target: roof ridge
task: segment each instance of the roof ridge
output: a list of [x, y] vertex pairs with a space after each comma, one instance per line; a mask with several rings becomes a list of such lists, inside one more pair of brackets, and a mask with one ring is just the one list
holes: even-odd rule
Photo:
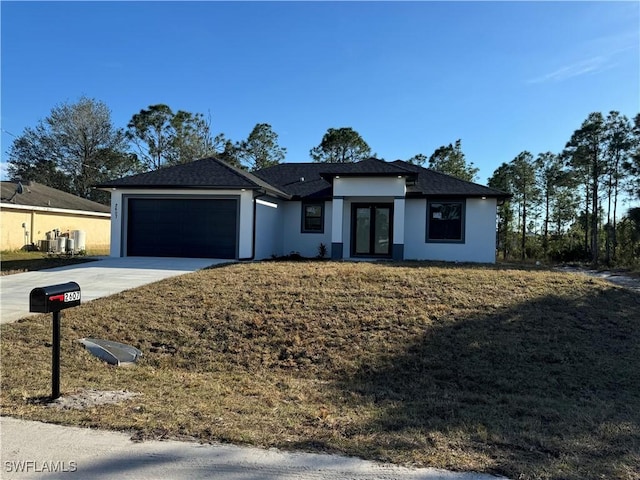
[[421, 167], [418, 165], [409, 163], [409, 162], [399, 159], [389, 162], [400, 167], [401, 168], [405, 169], [405, 170], [413, 173], [417, 173], [416, 168]]
[[210, 156], [201, 160], [206, 160], [208, 159], [216, 161], [220, 165], [236, 174], [241, 176], [253, 184], [257, 187], [260, 187], [260, 185], [247, 175], [249, 172], [242, 169], [234, 166], [227, 162], [221, 159], [216, 156]]
[[213, 156], [209, 157], [216, 161], [224, 167], [239, 175], [257, 187], [265, 189], [267, 188], [278, 194], [282, 195], [286, 197], [289, 196], [287, 193], [281, 190], [274, 185], [267, 181], [262, 179], [258, 176], [253, 173], [231, 164], [217, 157]]

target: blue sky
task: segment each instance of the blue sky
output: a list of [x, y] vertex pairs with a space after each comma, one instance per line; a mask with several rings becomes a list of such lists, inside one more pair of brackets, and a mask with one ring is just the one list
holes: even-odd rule
[[631, 118], [640, 111], [640, 2], [259, 2], [255, 3], [191, 2], [1, 2], [1, 105], [3, 174], [8, 150], [14, 138], [46, 116], [57, 103], [76, 101], [82, 94], [108, 104], [115, 126], [125, 127], [132, 115], [152, 104], [164, 103], [175, 109], [211, 114], [214, 133], [222, 132], [234, 141], [246, 138], [256, 123], [269, 122], [288, 151], [285, 162], [310, 161], [309, 150], [319, 144], [327, 128], [351, 127], [358, 131], [378, 156], [387, 160], [406, 159], [420, 152], [428, 156], [438, 147], [460, 138], [466, 158], [480, 168], [480, 183], [484, 183], [497, 167], [526, 149], [535, 155], [545, 151], [559, 152], [590, 112], [617, 110]]

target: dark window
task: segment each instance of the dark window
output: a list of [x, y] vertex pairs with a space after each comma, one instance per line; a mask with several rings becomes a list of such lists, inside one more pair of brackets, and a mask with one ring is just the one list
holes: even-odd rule
[[305, 233], [324, 233], [324, 203], [307, 203], [303, 205], [302, 232]]
[[464, 201], [429, 201], [427, 205], [427, 241], [438, 242], [464, 242], [464, 215], [465, 205]]

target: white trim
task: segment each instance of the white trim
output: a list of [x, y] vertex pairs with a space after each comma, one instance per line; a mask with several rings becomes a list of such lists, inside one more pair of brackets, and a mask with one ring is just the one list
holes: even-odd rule
[[25, 205], [19, 205], [4, 203], [0, 203], [0, 208], [5, 209], [12, 209], [34, 211], [38, 211], [54, 213], [60, 213], [76, 215], [81, 215], [103, 217], [110, 218], [112, 213], [100, 212], [96, 212], [80, 210], [75, 210], [58, 208], [48, 207], [29, 206]]
[[256, 203], [262, 205], [267, 206], [273, 208], [278, 208], [278, 205], [274, 203], [266, 201], [260, 199], [256, 199]]

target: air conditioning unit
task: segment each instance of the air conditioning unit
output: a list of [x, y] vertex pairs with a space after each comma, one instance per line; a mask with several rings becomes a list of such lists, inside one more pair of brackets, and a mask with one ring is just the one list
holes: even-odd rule
[[50, 240], [39, 240], [38, 243], [38, 247], [39, 251], [44, 252], [49, 252], [51, 248], [51, 243], [54, 243]]
[[70, 232], [70, 237], [73, 241], [73, 252], [77, 252], [86, 250], [86, 232], [79, 230], [74, 230]]
[[59, 254], [66, 253], [66, 244], [67, 238], [65, 237], [57, 237], [53, 243], [54, 243], [53, 252]]

